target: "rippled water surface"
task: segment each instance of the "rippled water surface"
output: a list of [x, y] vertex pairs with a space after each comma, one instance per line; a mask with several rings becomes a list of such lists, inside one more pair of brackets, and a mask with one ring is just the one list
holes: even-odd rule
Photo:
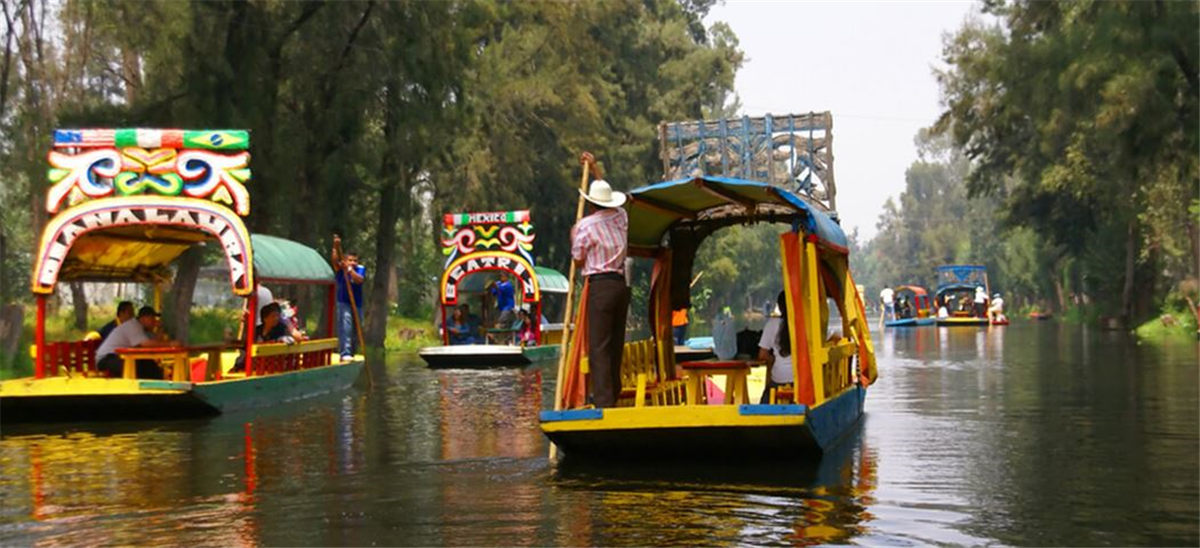
[[881, 376], [867, 399], [867, 416], [849, 438], [817, 463], [630, 466], [550, 465], [536, 415], [553, 397], [553, 366], [487, 371], [430, 371], [414, 356], [392, 355], [373, 365], [373, 385], [364, 377], [351, 392], [265, 410], [194, 421], [5, 426], [0, 446], [0, 544], [45, 545], [674, 545], [800, 545], [834, 543], [877, 545], [1200, 545], [1200, 384], [1197, 344], [1139, 345], [1124, 335], [1050, 323], [1022, 323], [1003, 328], [921, 328], [875, 334]]

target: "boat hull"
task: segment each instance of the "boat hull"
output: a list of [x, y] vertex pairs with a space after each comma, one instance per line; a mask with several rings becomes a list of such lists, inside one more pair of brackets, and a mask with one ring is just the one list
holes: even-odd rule
[[886, 321], [883, 323], [887, 327], [913, 327], [934, 325], [937, 319], [930, 317], [926, 318], [909, 318]]
[[451, 346], [425, 347], [419, 350], [418, 355], [432, 368], [477, 369], [503, 367], [522, 367], [537, 362], [557, 358], [559, 354], [559, 345], [547, 346], [523, 347], [508, 345], [457, 345]]
[[5, 423], [26, 422], [111, 420], [159, 420], [204, 417], [241, 409], [269, 406], [345, 389], [351, 385], [362, 371], [363, 357], [351, 361], [317, 368], [277, 374], [200, 383], [134, 379], [88, 378], [57, 377], [45, 379], [15, 379], [0, 383], [0, 421]]
[[714, 405], [595, 409], [543, 412], [541, 425], [544, 433], [570, 459], [639, 460], [667, 455], [683, 460], [698, 460], [778, 456], [782, 454], [800, 454], [819, 455], [834, 446], [840, 438], [854, 426], [862, 414], [866, 391], [859, 387], [854, 387], [813, 409], [803, 405]]
[[951, 317], [949, 318], [938, 318], [936, 321], [937, 325], [942, 326], [986, 326], [990, 324], [987, 318], [963, 317], [961, 318]]

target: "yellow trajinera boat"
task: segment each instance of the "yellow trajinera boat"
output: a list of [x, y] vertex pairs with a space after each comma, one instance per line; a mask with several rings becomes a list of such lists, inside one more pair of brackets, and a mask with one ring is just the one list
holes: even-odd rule
[[[554, 410], [541, 413], [542, 431], [567, 455], [656, 458], [667, 453], [694, 459], [731, 453], [743, 456], [793, 456], [799, 453], [820, 454], [838, 441], [861, 417], [867, 388], [877, 378], [875, 357], [860, 296], [848, 268], [847, 240], [840, 226], [815, 202], [777, 186], [737, 178], [702, 176], [664, 182], [632, 191], [628, 202], [630, 255], [653, 261], [648, 319], [653, 331], [649, 340], [626, 342], [621, 375], [623, 388], [618, 407], [598, 409], [586, 404], [587, 364], [574, 337]], [[758, 394], [748, 394], [745, 379], [752, 362], [744, 361], [676, 362], [672, 340], [671, 311], [688, 305], [688, 290], [694, 256], [702, 240], [721, 227], [759, 222], [783, 223], [788, 228], [779, 237], [782, 286], [786, 297], [794, 383], [772, 390], [767, 404], [758, 404]], [[705, 379], [712, 374], [726, 376], [726, 398], [720, 405], [704, 402]], [[827, 337], [830, 302], [840, 311], [841, 328]]]
[[[252, 336], [237, 344], [125, 348], [115, 350], [124, 365], [119, 375], [97, 368], [99, 341], [47, 341], [45, 325], [47, 300], [61, 281], [115, 281], [154, 284], [155, 306], [158, 310], [162, 284], [171, 277], [170, 264], [191, 248], [213, 241], [223, 252], [233, 293], [247, 299], [246, 325], [254, 326], [261, 303], [256, 302], [258, 284], [318, 284], [328, 286], [328, 326], [333, 327], [334, 278], [331, 266], [314, 250], [294, 241], [249, 234], [241, 218], [250, 213], [248, 132], [228, 130], [87, 129], [55, 131], [46, 208], [52, 216], [44, 228], [31, 283], [37, 306], [34, 376], [0, 382], [0, 416], [4, 421], [79, 420], [112, 417], [148, 419], [214, 414], [239, 408], [264, 406], [349, 387], [361, 372], [364, 361], [361, 355], [340, 363], [333, 359], [337, 340], [332, 334], [294, 344], [270, 343], [256, 344]], [[137, 378], [138, 360], [157, 360], [165, 378]], [[245, 356], [241, 372], [231, 371], [239, 352]]]

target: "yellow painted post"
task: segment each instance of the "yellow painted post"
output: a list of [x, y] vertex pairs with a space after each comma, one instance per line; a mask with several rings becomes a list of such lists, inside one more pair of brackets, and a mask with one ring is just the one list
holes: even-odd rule
[[818, 267], [816, 247], [814, 242], [804, 241], [804, 260], [803, 268], [804, 278], [802, 282], [806, 316], [806, 327], [808, 331], [808, 341], [814, 396], [814, 406], [819, 405], [825, 400], [825, 396], [823, 372], [827, 357], [823, 344], [824, 337], [820, 330], [820, 307], [817, 302], [820, 297], [818, 282]]

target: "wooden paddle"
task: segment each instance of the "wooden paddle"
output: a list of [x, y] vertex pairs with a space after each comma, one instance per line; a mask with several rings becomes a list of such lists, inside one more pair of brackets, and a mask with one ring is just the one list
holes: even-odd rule
[[[561, 410], [561, 403], [569, 352], [572, 327], [573, 298], [575, 285], [576, 265], [572, 256], [568, 273], [568, 291], [566, 296], [560, 357], [558, 368], [554, 405], [556, 411]], [[594, 166], [594, 158], [589, 152], [583, 152], [580, 159], [583, 168], [580, 185], [581, 192], [586, 193], [588, 189], [590, 171]], [[577, 201], [576, 226], [583, 216], [585, 201], [581, 193]], [[551, 442], [550, 446], [549, 459], [554, 460], [557, 455], [557, 446]]]
[[[354, 291], [352, 286], [353, 282], [350, 276], [350, 267], [345, 267], [344, 275], [346, 282], [346, 288], [351, 307], [353, 322], [355, 327], [360, 349], [365, 355], [365, 341], [363, 335]], [[335, 259], [340, 265], [344, 264], [345, 255], [342, 249], [340, 238], [337, 234], [334, 234], [334, 249]], [[369, 386], [373, 387], [373, 374], [369, 366], [364, 363], [364, 368], [367, 369]]]

